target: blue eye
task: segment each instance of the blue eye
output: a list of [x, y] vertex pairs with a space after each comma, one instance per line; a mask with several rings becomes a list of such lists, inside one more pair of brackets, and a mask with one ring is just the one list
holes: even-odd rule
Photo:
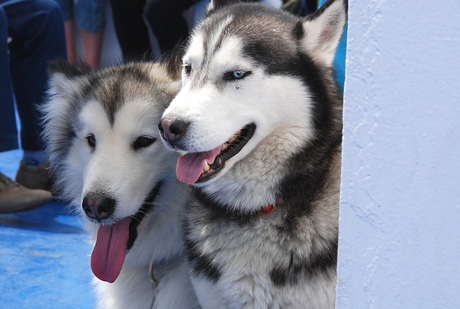
[[223, 80], [231, 81], [240, 80], [245, 78], [252, 73], [249, 71], [235, 70], [237, 71], [229, 71], [225, 73], [223, 77], [225, 79]]
[[238, 79], [243, 77], [245, 74], [245, 72], [241, 71], [234, 71], [233, 74], [234, 77]]

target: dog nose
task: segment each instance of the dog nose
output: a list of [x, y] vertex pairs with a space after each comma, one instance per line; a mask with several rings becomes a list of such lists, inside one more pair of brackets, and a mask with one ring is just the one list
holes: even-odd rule
[[83, 200], [82, 207], [85, 213], [89, 218], [97, 220], [99, 222], [104, 219], [106, 219], [110, 217], [114, 211], [115, 207], [115, 200], [109, 197], [100, 195], [87, 195]]
[[166, 140], [172, 142], [176, 141], [186, 134], [184, 133], [186, 133], [189, 123], [188, 123], [182, 120], [176, 119], [163, 118], [160, 122], [158, 126], [161, 136]]

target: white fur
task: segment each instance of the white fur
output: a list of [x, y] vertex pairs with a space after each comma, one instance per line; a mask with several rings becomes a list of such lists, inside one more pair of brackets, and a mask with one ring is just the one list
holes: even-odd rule
[[[84, 76], [71, 79], [60, 73], [54, 73], [50, 92], [51, 98], [44, 109], [45, 117], [45, 137], [47, 141], [51, 165], [56, 171], [58, 184], [64, 191], [64, 196], [71, 201], [72, 207], [81, 214], [90, 236], [91, 243], [95, 243], [99, 224], [89, 221], [81, 207], [83, 198], [91, 191], [102, 191], [116, 200], [116, 208], [112, 217], [105, 224], [114, 223], [137, 213], [146, 197], [160, 180], [162, 183], [159, 195], [155, 198], [153, 212], [146, 214], [137, 229], [138, 235], [133, 246], [127, 253], [120, 275], [114, 283], [103, 282], [96, 278], [93, 280], [98, 298], [98, 308], [199, 308], [190, 280], [181, 235], [180, 223], [183, 213], [183, 207], [188, 197], [188, 190], [175, 178], [174, 167], [178, 156], [166, 151], [159, 139], [148, 147], [134, 151], [132, 145], [140, 135], [160, 139], [157, 126], [167, 102], [155, 102], [163, 100], [161, 94], [156, 98], [144, 93], [129, 96], [123, 106], [118, 109], [112, 125], [100, 102], [93, 100], [81, 103], [82, 107], [76, 118], [69, 119], [70, 108], [72, 100], [81, 100], [79, 90], [86, 81]], [[62, 137], [68, 122], [76, 133], [64, 158], [58, 157], [58, 142]], [[177, 82], [174, 90], [174, 83], [160, 76], [152, 81], [162, 85], [165, 90], [177, 92]], [[156, 286], [149, 280], [149, 265], [154, 262], [153, 272], [159, 282]], [[90, 133], [96, 137], [96, 147], [93, 151], [88, 145], [86, 138]], [[161, 73], [161, 69], [146, 67], [152, 72]], [[136, 85], [132, 84], [132, 89], [136, 89]]]

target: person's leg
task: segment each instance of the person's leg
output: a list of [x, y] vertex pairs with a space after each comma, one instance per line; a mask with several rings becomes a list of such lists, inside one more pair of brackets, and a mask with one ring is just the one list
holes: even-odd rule
[[64, 21], [64, 25], [66, 37], [66, 42], [68, 58], [69, 62], [74, 63], [78, 62], [77, 61], [76, 51], [75, 46], [75, 34], [74, 36], [75, 23], [73, 19], [69, 19], [71, 20], [66, 20]]
[[145, 15], [155, 36], [157, 39], [162, 53], [172, 50], [176, 45], [187, 37], [188, 33], [188, 26], [186, 21], [182, 14], [193, 4], [198, 1], [192, 0], [148, 0], [145, 9]]
[[45, 148], [40, 138], [41, 132], [39, 108], [45, 99], [48, 85], [48, 78], [47, 69], [49, 62], [55, 59], [66, 59], [65, 35], [61, 10], [55, 2], [50, 0], [10, 0], [2, 4], [7, 16], [9, 24], [9, 34], [13, 41], [9, 45], [11, 74], [18, 111], [21, 121], [21, 140], [22, 148], [27, 151], [41, 151]]
[[15, 118], [14, 104], [13, 89], [11, 81], [8, 50], [8, 22], [6, 14], [0, 3], [0, 105], [1, 109], [0, 116], [0, 151], [4, 151], [16, 149], [18, 148], [18, 135]]
[[[1, 108], [0, 117], [0, 151], [4, 151], [18, 148], [18, 142], [17, 129], [15, 119], [13, 89], [10, 73], [10, 68], [8, 51], [9, 25], [6, 12], [4, 8], [8, 1], [1, 0], [0, 3], [0, 104]], [[0, 172], [0, 213], [8, 213], [29, 210], [43, 205], [47, 203], [51, 200], [51, 193], [43, 190], [30, 190], [13, 181]]]
[[130, 1], [122, 0], [110, 0], [116, 34], [122, 51], [123, 57], [125, 62], [135, 60], [141, 60], [147, 58], [152, 57], [153, 52], [150, 44], [148, 28], [144, 22], [143, 15], [146, 0], [134, 0]]
[[24, 151], [23, 160], [16, 176], [16, 181], [31, 189], [49, 189], [50, 180], [46, 166], [46, 156], [43, 143], [41, 139], [40, 108], [45, 99], [48, 86], [48, 77], [47, 70], [49, 62], [56, 59], [67, 59], [65, 40], [64, 25], [61, 11], [57, 3], [51, 0], [8, 0], [1, 2], [8, 19], [8, 26], [9, 36], [13, 39], [9, 45], [11, 74], [17, 107], [21, 122], [21, 144]]
[[69, 62], [76, 63], [77, 59], [75, 45], [75, 34], [74, 36], [75, 26], [73, 10], [74, 10], [73, 0], [53, 0], [58, 3], [61, 9], [63, 15], [65, 32], [66, 39], [67, 53]]
[[85, 62], [91, 66], [95, 68], [99, 68], [100, 66], [102, 50], [102, 46], [104, 34], [104, 31], [90, 31], [80, 28], [80, 32], [82, 36], [85, 48]]
[[102, 0], [78, 0], [75, 4], [75, 14], [78, 27], [82, 36], [85, 48], [85, 62], [96, 68], [100, 68], [100, 63], [102, 51], [105, 23], [106, 25], [105, 16], [104, 4]]

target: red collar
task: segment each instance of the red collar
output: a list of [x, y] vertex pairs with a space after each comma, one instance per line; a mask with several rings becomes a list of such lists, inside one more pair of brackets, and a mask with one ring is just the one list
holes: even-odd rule
[[275, 203], [277, 204], [269, 204], [266, 206], [261, 207], [261, 208], [258, 212], [257, 211], [258, 215], [263, 215], [271, 213], [277, 210], [277, 206], [283, 203], [283, 201], [279, 201]]

